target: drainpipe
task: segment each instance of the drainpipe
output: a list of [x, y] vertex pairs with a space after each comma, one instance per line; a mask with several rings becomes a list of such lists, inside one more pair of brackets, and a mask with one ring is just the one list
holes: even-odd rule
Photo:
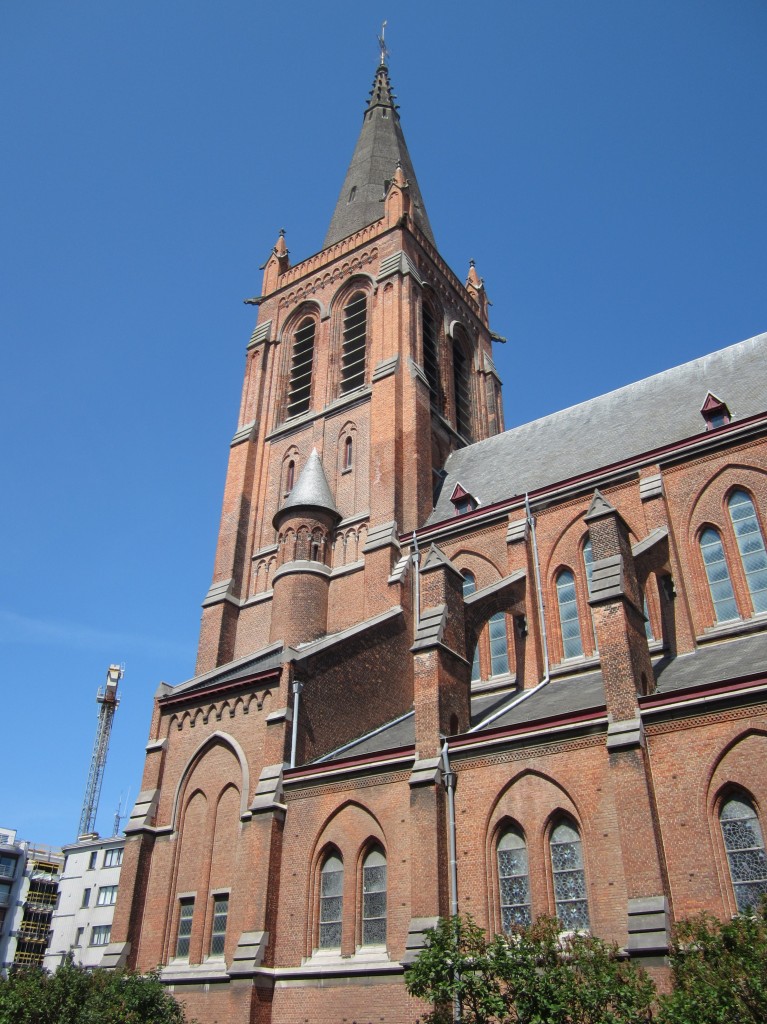
[[[448, 742], [445, 738], [441, 754], [443, 769], [443, 784], [447, 792], [448, 810], [449, 865], [450, 869], [450, 913], [452, 918], [456, 918], [458, 911], [457, 874], [456, 833], [455, 802], [455, 795], [456, 775], [450, 768]], [[460, 1024], [461, 1018], [461, 1004], [456, 995], [453, 1005], [453, 1019], [456, 1024]]]
[[527, 491], [524, 496], [526, 513], [526, 520], [530, 528], [534, 563], [534, 571], [544, 664], [544, 670], [543, 677], [537, 685], [517, 696], [467, 731], [471, 733], [481, 730], [536, 693], [550, 682], [550, 669], [545, 614], [545, 608], [542, 587], [535, 524], [530, 505]]
[[416, 532], [414, 531], [412, 537], [413, 545], [414, 575], [414, 628], [417, 632], [420, 622], [420, 557]]
[[303, 688], [303, 683], [294, 679], [292, 684], [292, 688], [294, 696], [294, 701], [292, 727], [291, 747], [290, 768], [294, 768], [296, 761], [296, 753], [298, 729], [298, 720], [300, 700], [300, 694]]

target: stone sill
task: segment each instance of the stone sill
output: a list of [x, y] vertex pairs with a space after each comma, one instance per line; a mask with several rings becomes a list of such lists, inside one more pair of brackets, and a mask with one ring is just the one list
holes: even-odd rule
[[705, 629], [702, 635], [695, 636], [697, 644], [703, 644], [723, 638], [753, 633], [767, 628], [767, 613], [758, 613], [751, 618], [731, 620]]

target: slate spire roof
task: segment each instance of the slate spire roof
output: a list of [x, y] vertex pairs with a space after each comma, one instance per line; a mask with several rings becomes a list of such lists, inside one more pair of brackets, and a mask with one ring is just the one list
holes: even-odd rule
[[384, 216], [383, 200], [386, 184], [393, 178], [399, 164], [408, 182], [412, 201], [412, 218], [422, 232], [434, 243], [433, 235], [400, 123], [399, 115], [386, 64], [381, 62], [376, 71], [373, 86], [363, 117], [362, 127], [323, 246], [324, 249]]
[[317, 449], [314, 448], [288, 497], [275, 516], [275, 521], [286, 509], [295, 508], [318, 508], [330, 512], [336, 517], [341, 518], [331, 493]]

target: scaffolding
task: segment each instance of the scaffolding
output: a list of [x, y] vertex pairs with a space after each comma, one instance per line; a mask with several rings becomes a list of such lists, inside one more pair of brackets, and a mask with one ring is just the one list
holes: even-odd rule
[[79, 836], [93, 834], [105, 767], [114, 713], [119, 703], [117, 693], [118, 685], [124, 674], [123, 667], [116, 665], [110, 665], [107, 674], [106, 686], [97, 691], [97, 702], [99, 706], [98, 723], [78, 832]]

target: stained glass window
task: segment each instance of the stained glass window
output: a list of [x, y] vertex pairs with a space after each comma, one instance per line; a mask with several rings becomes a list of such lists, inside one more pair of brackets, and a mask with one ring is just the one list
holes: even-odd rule
[[574, 574], [569, 570], [564, 570], [557, 576], [556, 587], [563, 646], [563, 651], [565, 659], [582, 656], [583, 650], [578, 614]]
[[362, 925], [362, 944], [366, 946], [371, 945], [386, 945], [387, 897], [387, 874], [386, 859], [381, 849], [372, 849], [363, 862], [363, 902]]
[[753, 503], [748, 495], [743, 490], [736, 490], [730, 497], [728, 505], [745, 574], [755, 613], [767, 612], [767, 553], [760, 526]]
[[[591, 540], [589, 536], [586, 541], [583, 547], [583, 557], [586, 573], [588, 593], [591, 597], [591, 589], [593, 570], [593, 556]], [[594, 650], [598, 651], [598, 645], [596, 631], [592, 611], [592, 629], [594, 641]]]
[[331, 855], [324, 863], [321, 871], [320, 884], [319, 949], [331, 949], [340, 948], [341, 944], [343, 888], [343, 863], [337, 855]]
[[739, 618], [730, 576], [720, 535], [715, 529], [708, 527], [700, 535], [700, 546], [715, 614], [716, 621], [721, 622]]
[[185, 899], [181, 901], [179, 918], [176, 951], [176, 957], [180, 959], [188, 959], [189, 955], [190, 940], [194, 908], [194, 899]]
[[528, 926], [531, 921], [527, 850], [524, 838], [516, 829], [509, 829], [502, 835], [497, 852], [502, 924], [504, 931], [510, 931], [514, 925]]
[[229, 899], [227, 895], [223, 895], [214, 897], [213, 918], [211, 935], [210, 954], [213, 957], [224, 955], [225, 942]]
[[577, 830], [573, 824], [563, 821], [553, 829], [550, 839], [550, 845], [556, 913], [563, 927], [567, 930], [589, 929], [589, 917], [581, 839]]
[[738, 911], [742, 913], [757, 905], [762, 897], [767, 895], [767, 860], [761, 828], [755, 811], [750, 801], [742, 795], [725, 800], [720, 812], [720, 820]]
[[500, 612], [489, 618], [490, 655], [491, 659], [491, 676], [509, 674], [508, 646], [506, 620], [505, 612]]
[[[472, 594], [476, 591], [476, 581], [474, 576], [470, 571], [466, 570], [462, 573], [463, 577], [463, 594], [464, 598]], [[479, 643], [477, 643], [474, 650], [472, 664], [471, 681], [480, 681]]]

